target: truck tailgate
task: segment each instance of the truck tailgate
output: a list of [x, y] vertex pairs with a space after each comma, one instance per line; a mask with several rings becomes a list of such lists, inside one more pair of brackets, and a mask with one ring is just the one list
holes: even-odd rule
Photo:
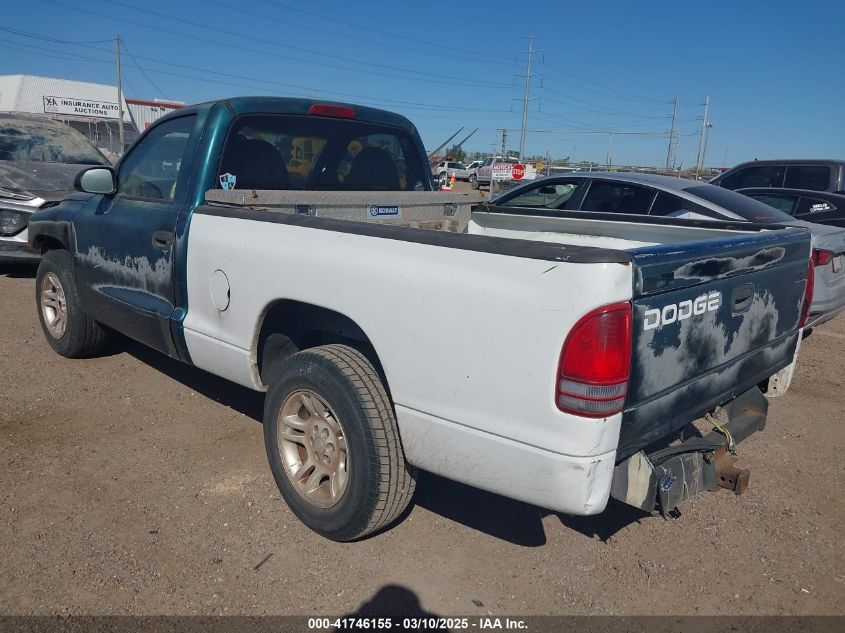
[[799, 322], [809, 263], [810, 242], [808, 232], [790, 228], [734, 237], [662, 246], [650, 246], [630, 251], [634, 267], [633, 342], [631, 375], [617, 458], [621, 460], [743, 392], [792, 362], [799, 335]]

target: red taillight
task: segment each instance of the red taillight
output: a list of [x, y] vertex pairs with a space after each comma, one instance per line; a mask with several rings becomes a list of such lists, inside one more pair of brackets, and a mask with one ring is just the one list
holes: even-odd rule
[[808, 271], [804, 297], [801, 310], [800, 327], [805, 327], [808, 321], [810, 313], [810, 309], [813, 299], [814, 292], [815, 264], [815, 253], [819, 251], [814, 250], [812, 259], [811, 259]]
[[309, 108], [308, 115], [321, 116], [349, 119], [355, 119], [356, 115], [355, 111], [352, 107], [328, 104], [312, 104]]
[[630, 303], [619, 303], [598, 308], [580, 319], [569, 333], [561, 352], [555, 397], [558, 408], [562, 411], [586, 417], [603, 417], [619, 412], [623, 409], [630, 372], [632, 314]]
[[815, 266], [822, 266], [828, 264], [833, 258], [836, 254], [830, 251], [818, 249], [813, 249], [812, 256], [812, 261]]

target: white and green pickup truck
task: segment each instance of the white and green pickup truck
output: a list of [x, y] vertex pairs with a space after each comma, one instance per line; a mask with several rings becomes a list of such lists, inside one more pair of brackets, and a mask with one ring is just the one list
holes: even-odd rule
[[[765, 424], [767, 389], [782, 392], [800, 340], [810, 248], [809, 234], [802, 229], [636, 217], [537, 216], [528, 210], [481, 206], [471, 210], [465, 197], [435, 192], [415, 126], [401, 116], [365, 107], [291, 99], [239, 98], [187, 107], [156, 121], [113, 168], [96, 166], [77, 177], [78, 193], [31, 218], [30, 244], [43, 254], [37, 277], [36, 305], [45, 336], [57, 353], [70, 358], [96, 354], [113, 331], [122, 333], [172, 357], [257, 391], [267, 391], [263, 429], [270, 468], [288, 506], [309, 527], [331, 539], [351, 541], [391, 525], [411, 502], [418, 468], [551, 510], [582, 515], [601, 513], [612, 496], [650, 512], [670, 510], [691, 494], [721, 486], [741, 492], [749, 475], [734, 468], [729, 448]], [[706, 416], [712, 422], [702, 433], [690, 425]]]

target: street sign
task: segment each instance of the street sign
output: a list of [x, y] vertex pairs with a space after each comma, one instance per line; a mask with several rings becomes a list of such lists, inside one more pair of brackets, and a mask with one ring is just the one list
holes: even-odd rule
[[493, 163], [492, 168], [491, 177], [493, 181], [510, 180], [512, 176], [512, 169], [513, 165], [510, 163]]
[[511, 177], [515, 180], [520, 180], [524, 177], [525, 173], [525, 167], [521, 164], [517, 163], [512, 166], [511, 173]]

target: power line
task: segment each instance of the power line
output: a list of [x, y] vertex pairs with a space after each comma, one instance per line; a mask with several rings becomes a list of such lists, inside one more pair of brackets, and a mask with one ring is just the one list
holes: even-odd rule
[[[322, 28], [259, 12], [239, 6], [235, 9], [228, 3], [217, 0], [206, 0], [206, 2], [243, 14], [254, 16], [265, 20], [269, 20], [306, 30], [360, 42], [360, 38], [347, 32]], [[430, 56], [437, 53], [436, 48], [432, 48], [431, 42], [426, 42], [428, 49], [421, 48], [383, 41], [383, 37], [367, 40], [367, 44], [399, 50], [403, 50]], [[491, 63], [490, 54], [464, 51], [469, 54], [483, 59], [469, 59], [463, 56], [462, 61], [468, 61], [476, 63]], [[376, 31], [381, 37], [387, 33]], [[410, 38], [400, 36], [403, 42]], [[508, 64], [513, 64], [514, 60], [508, 60]], [[500, 65], [505, 62], [492, 62]], [[336, 20], [326, 17], [320, 19]], [[288, 8], [281, 5], [276, 5], [283, 8]], [[315, 13], [311, 17], [318, 17]], [[364, 29], [367, 27], [355, 27]], [[297, 10], [295, 7], [290, 9]]]
[[672, 103], [671, 100], [663, 100], [624, 91], [581, 76], [551, 64], [544, 64], [550, 69], [578, 80], [593, 85], [629, 98], [668, 105]]
[[[430, 45], [428, 41], [404, 35], [400, 35], [387, 31], [377, 29], [370, 26], [364, 26], [329, 16], [324, 15], [284, 3], [272, 0], [259, 0], [265, 3], [313, 17], [354, 28], [375, 33], [379, 35], [423, 44]], [[486, 58], [495, 58], [513, 63], [511, 58], [488, 52], [450, 46], [450, 51], [454, 51], [472, 54]]]
[[[503, 109], [451, 106], [399, 100], [387, 98], [383, 99], [369, 95], [363, 95], [343, 92], [318, 90], [311, 87], [281, 82], [275, 80], [223, 72], [216, 69], [211, 69], [138, 55], [137, 59], [173, 67], [251, 82], [262, 85], [271, 84], [286, 88], [300, 90], [304, 92], [321, 92], [328, 95], [337, 95], [343, 97], [350, 97], [382, 104], [393, 103], [413, 109], [431, 110], [447, 112], [462, 111], [492, 113], [513, 113], [513, 111]], [[178, 74], [149, 67], [144, 68], [138, 67], [148, 72], [191, 79], [224, 85], [236, 85], [229, 82], [207, 80], [203, 78], [189, 75]], [[16, 35], [42, 41], [51, 41], [50, 37], [0, 26], [0, 30], [14, 33]], [[66, 55], [77, 59], [102, 63], [111, 63], [100, 59], [80, 56], [74, 53], [61, 52], [61, 54], [48, 56], [61, 59]], [[108, 50], [99, 47], [73, 42], [65, 42], [75, 45], [110, 54]], [[32, 51], [43, 55], [45, 50], [51, 53], [59, 53], [49, 49], [39, 48]], [[254, 90], [255, 86], [241, 86]]]
[[139, 71], [146, 79], [156, 92], [167, 99], [169, 98], [152, 80], [147, 74], [144, 69], [139, 66], [135, 58], [132, 54], [128, 49], [126, 45], [124, 40], [121, 40], [123, 48], [132, 61], [135, 66]]
[[637, 118], [656, 119], [667, 119], [669, 118], [668, 114], [659, 116], [639, 114], [611, 108], [586, 100], [575, 97], [546, 87], [541, 85], [539, 89], [569, 100], [584, 104], [611, 113], [620, 114]]
[[[404, 68], [325, 53], [321, 51], [283, 44], [270, 40], [213, 26], [192, 22], [191, 25], [214, 33], [245, 39], [251, 42], [258, 42], [278, 48], [282, 48], [357, 64], [417, 75], [418, 77], [379, 72], [352, 66], [335, 64], [275, 53], [228, 43], [213, 42], [215, 46], [223, 46], [256, 54], [295, 61], [302, 63], [367, 74], [401, 79], [479, 88], [513, 88], [510, 84], [498, 83], [481, 80], [475, 80]], [[212, 43], [206, 38], [179, 31], [142, 23], [77, 7], [73, 7], [57, 0], [43, 0], [44, 2], [78, 12], [86, 13], [104, 18], [199, 41]], [[116, 5], [129, 10], [159, 17], [184, 24], [184, 19], [149, 9], [142, 9], [114, 0], [99, 0], [110, 5]]]

